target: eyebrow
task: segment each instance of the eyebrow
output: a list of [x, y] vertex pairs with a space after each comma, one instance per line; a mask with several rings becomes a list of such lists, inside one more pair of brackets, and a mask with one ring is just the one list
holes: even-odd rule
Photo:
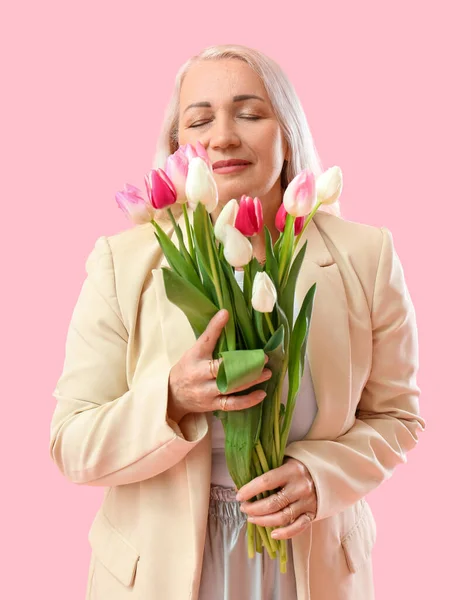
[[[250, 99], [256, 99], [266, 102], [263, 98], [259, 96], [250, 94], [244, 94], [240, 95], [233, 96], [233, 102], [239, 102], [244, 101]], [[197, 107], [211, 107], [211, 103], [208, 101], [203, 101], [199, 102], [193, 103], [186, 107], [183, 114], [187, 112], [190, 108]]]

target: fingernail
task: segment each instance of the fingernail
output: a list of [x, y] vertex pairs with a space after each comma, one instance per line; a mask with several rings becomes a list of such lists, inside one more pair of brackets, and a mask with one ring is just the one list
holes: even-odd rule
[[242, 499], [242, 495], [239, 491], [236, 495], [236, 499], [237, 501], [241, 501]]
[[275, 538], [279, 537], [279, 533], [277, 531], [273, 531], [271, 534], [272, 539], [273, 538]]

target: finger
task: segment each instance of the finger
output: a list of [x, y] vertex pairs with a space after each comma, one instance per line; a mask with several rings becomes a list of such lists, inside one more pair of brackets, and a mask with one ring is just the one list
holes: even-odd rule
[[253, 502], [247, 501], [243, 502], [240, 507], [240, 510], [250, 516], [261, 516], [279, 513], [289, 505], [302, 500], [302, 497], [297, 486], [292, 483], [289, 483], [283, 488], [282, 493], [278, 492], [271, 494], [267, 497]]
[[248, 500], [256, 495], [265, 491], [274, 490], [278, 487], [281, 487], [290, 482], [293, 471], [292, 464], [283, 464], [280, 467], [270, 470], [255, 478], [243, 486], [239, 491], [237, 495], [237, 500], [239, 501]]
[[[212, 394], [215, 395], [218, 393], [217, 386], [215, 382], [220, 366], [224, 358], [214, 359], [208, 359], [206, 358], [201, 361], [201, 370], [202, 378], [210, 381], [214, 381], [214, 385], [216, 385], [216, 391]], [[210, 365], [212, 361], [212, 366]]]
[[[224, 404], [224, 409], [225, 411], [236, 410], [240, 410], [254, 406], [262, 401], [266, 396], [266, 392], [263, 390], [256, 390], [247, 395], [243, 396], [219, 395], [214, 398], [212, 410], [222, 410], [222, 404]], [[221, 402], [221, 398], [228, 398], [224, 403]]]
[[[281, 510], [274, 513], [252, 516], [254, 515], [247, 515], [247, 521], [261, 526], [281, 528], [285, 528], [290, 527], [295, 524], [299, 517], [309, 509], [305, 502], [300, 501], [291, 504]], [[291, 509], [295, 520], [291, 524]]]
[[[271, 533], [271, 537], [275, 539], [288, 539], [294, 537], [302, 532], [309, 527], [312, 523], [306, 512], [302, 512], [296, 520], [290, 525], [279, 527]], [[314, 514], [311, 511], [310, 514]]]
[[217, 342], [229, 318], [228, 310], [222, 309], [216, 313], [210, 321], [204, 332], [200, 336], [195, 345], [195, 349], [199, 357], [203, 357], [212, 358], [212, 355]]

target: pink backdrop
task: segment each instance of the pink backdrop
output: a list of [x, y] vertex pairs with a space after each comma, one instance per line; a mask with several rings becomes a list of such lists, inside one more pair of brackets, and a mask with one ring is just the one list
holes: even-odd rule
[[368, 497], [379, 527], [374, 553], [377, 599], [463, 598], [468, 578], [469, 496], [465, 492], [469, 462], [469, 376], [470, 299], [465, 292], [470, 238], [466, 207], [470, 196], [464, 176], [469, 172], [470, 96], [465, 88], [470, 52], [463, 2], [449, 0], [442, 9], [429, 2], [326, 1], [282, 7], [267, 2], [209, 3], [165, 3], [160, 11], [156, 2], [64, 2], [45, 0], [37, 3], [20, 1], [2, 9], [0, 42], [3, 68], [1, 124], [2, 168], [2, 260], [5, 284], [1, 296], [7, 368], [3, 372], [2, 496], [3, 598], [31, 599], [43, 594], [51, 600], [78, 600], [84, 598], [90, 551], [86, 536], [104, 490], [74, 485], [63, 478], [48, 456], [49, 426], [55, 403], [52, 392], [62, 368], [66, 330], [85, 272], [85, 260], [98, 236], [113, 234], [130, 226], [115, 204], [114, 193], [127, 181], [143, 188], [143, 174], [150, 167], [161, 119], [178, 67], [191, 55], [209, 44], [234, 42], [257, 47], [278, 61], [291, 78], [305, 108], [324, 167], [339, 164], [344, 172], [343, 217], [391, 229], [419, 318], [421, 411], [429, 426], [407, 464], [399, 467], [393, 477]]

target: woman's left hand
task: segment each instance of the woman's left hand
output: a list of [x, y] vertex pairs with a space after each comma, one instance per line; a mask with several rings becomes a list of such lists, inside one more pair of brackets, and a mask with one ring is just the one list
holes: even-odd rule
[[[311, 519], [304, 513], [308, 513], [314, 518], [317, 511], [317, 498], [313, 480], [308, 470], [303, 463], [291, 457], [286, 457], [282, 466], [271, 470], [245, 484], [239, 491], [241, 501], [250, 499], [264, 491], [273, 490], [279, 487], [283, 487], [283, 494], [275, 493], [266, 498], [252, 502], [243, 502], [240, 509], [248, 515], [248, 521], [261, 526], [277, 527], [275, 539], [286, 539], [291, 538], [301, 533], [311, 524]], [[294, 521], [290, 525], [291, 513], [287, 505], [291, 505]]]

